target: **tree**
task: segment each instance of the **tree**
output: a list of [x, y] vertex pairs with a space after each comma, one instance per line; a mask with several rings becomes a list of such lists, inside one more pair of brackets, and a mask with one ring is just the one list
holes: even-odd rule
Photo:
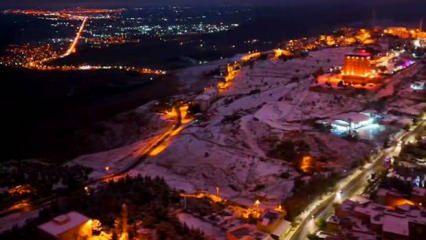
[[326, 226], [326, 220], [322, 218], [319, 218], [315, 223], [317, 227], [321, 230], [324, 230]]
[[295, 145], [292, 141], [284, 141], [277, 143], [272, 151], [273, 158], [274, 157], [282, 159], [289, 161], [293, 161], [297, 159], [297, 154], [296, 150]]

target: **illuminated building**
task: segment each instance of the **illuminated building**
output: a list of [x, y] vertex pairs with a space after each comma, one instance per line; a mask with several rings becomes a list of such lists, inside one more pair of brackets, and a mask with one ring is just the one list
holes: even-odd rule
[[370, 80], [376, 77], [375, 72], [371, 63], [371, 54], [364, 51], [359, 53], [346, 55], [344, 61], [344, 65], [342, 71], [342, 78], [345, 82], [358, 84], [362, 83], [366, 83]]
[[369, 114], [367, 113], [347, 113], [335, 117], [335, 119], [331, 124], [332, 128], [338, 131], [343, 132], [349, 132], [372, 124], [377, 120]]
[[257, 225], [256, 225], [258, 229], [264, 232], [271, 233], [283, 222], [281, 221], [285, 221], [285, 222], [288, 228], [290, 224], [291, 223], [284, 220], [283, 219], [285, 217], [285, 213], [272, 210], [266, 210], [261, 216], [257, 222]]
[[414, 47], [417, 48], [426, 48], [426, 38], [417, 38], [419, 39], [415, 39], [413, 42]]
[[424, 239], [426, 228], [426, 219], [423, 209], [413, 206], [410, 201], [400, 200], [398, 204], [404, 204], [394, 207], [389, 207], [385, 205], [377, 203], [360, 196], [357, 196], [346, 200], [335, 208], [335, 216], [333, 216], [333, 221], [327, 221], [327, 228], [329, 228], [329, 223], [333, 223], [330, 227], [334, 228], [351, 236], [356, 236], [360, 233], [359, 229], [353, 228], [354, 225], [361, 223], [365, 226], [362, 231], [363, 234], [367, 234], [373, 238], [367, 238], [361, 237], [353, 239], [362, 239], [405, 240], [411, 240]]
[[425, 84], [425, 82], [423, 82], [417, 81], [419, 82], [415, 82], [411, 84], [411, 89], [415, 90], [416, 91], [421, 91], [426, 89]]
[[37, 227], [42, 233], [45, 239], [68, 240], [81, 240], [90, 239], [92, 236], [92, 220], [85, 216], [77, 212], [73, 211], [66, 214], [61, 215], [54, 218], [50, 221]]
[[304, 173], [312, 173], [313, 169], [315, 166], [315, 161], [312, 156], [306, 155], [308, 156], [303, 156], [301, 160], [299, 165], [299, 169]]
[[418, 38], [414, 40], [413, 41], [413, 48], [414, 46], [413, 53], [413, 57], [417, 58], [421, 58], [425, 56], [426, 48], [426, 35], [425, 38]]

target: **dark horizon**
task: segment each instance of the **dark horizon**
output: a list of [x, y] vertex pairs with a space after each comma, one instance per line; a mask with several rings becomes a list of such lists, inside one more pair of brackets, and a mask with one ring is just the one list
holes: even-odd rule
[[349, 0], [343, 2], [339, 0], [265, 0], [261, 1], [255, 0], [210, 0], [201, 2], [192, 0], [131, 0], [127, 1], [111, 0], [79, 0], [71, 2], [66, 0], [60, 0], [56, 1], [50, 0], [23, 0], [18, 2], [13, 0], [7, 0], [0, 3], [0, 7], [5, 8], [48, 8], [71, 7], [131, 7], [154, 6], [168, 6], [172, 5], [181, 6], [305, 6], [307, 7], [317, 5], [349, 5], [353, 4], [367, 6], [377, 6], [393, 4], [400, 5], [418, 4], [425, 5], [426, 2], [419, 0], [377, 0], [365, 1]]

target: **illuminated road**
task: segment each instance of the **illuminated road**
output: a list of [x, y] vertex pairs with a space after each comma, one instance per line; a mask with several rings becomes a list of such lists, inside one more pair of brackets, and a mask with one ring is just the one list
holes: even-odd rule
[[57, 56], [52, 56], [48, 58], [43, 59], [39, 61], [33, 62], [31, 62], [27, 65], [31, 68], [43, 68], [45, 63], [46, 63], [62, 58], [64, 58], [76, 52], [77, 51], [77, 47], [80, 40], [85, 27], [88, 20], [88, 17], [84, 17], [78, 31], [77, 32], [75, 37], [72, 42], [68, 48], [62, 55]]
[[142, 74], [165, 75], [166, 71], [140, 67], [125, 66], [97, 65], [66, 65], [58, 66], [46, 65], [47, 63], [63, 58], [67, 57], [77, 52], [77, 48], [84, 30], [90, 17], [79, 17], [83, 20], [73, 40], [67, 49], [63, 54], [59, 55], [55, 54], [49, 57], [36, 61], [32, 61], [26, 64], [25, 67], [44, 71], [73, 71], [106, 70], [115, 70], [134, 71]]
[[84, 17], [81, 25], [73, 41], [65, 53], [60, 56], [60, 58], [63, 58], [68, 56], [76, 52], [77, 51], [77, 47], [83, 31], [87, 22], [88, 18], [89, 17]]
[[387, 157], [396, 156], [400, 153], [402, 145], [412, 141], [412, 140], [425, 126], [425, 122], [423, 119], [418, 125], [414, 127], [408, 132], [400, 136], [392, 147], [383, 150], [373, 157], [371, 161], [360, 168], [356, 169], [349, 175], [336, 184], [336, 190], [320, 197], [309, 205], [304, 212], [296, 218], [294, 227], [293, 227], [286, 232], [281, 234], [281, 240], [291, 240], [306, 239], [307, 235], [315, 231], [316, 227], [314, 223], [316, 219], [327, 217], [333, 213], [333, 203], [342, 201], [356, 195], [360, 194], [364, 190], [368, 183], [367, 180], [370, 175], [378, 170], [383, 164], [383, 160]]
[[[173, 139], [184, 129], [192, 123], [192, 118], [186, 116], [186, 112], [183, 113], [181, 108], [176, 107], [176, 121], [171, 127], [161, 134], [152, 138], [149, 144], [145, 147], [138, 150], [137, 153], [139, 157], [133, 162], [124, 168], [100, 178], [89, 181], [86, 184], [87, 187], [100, 183], [105, 182], [116, 180], [126, 177], [129, 171], [133, 169], [139, 165], [145, 160], [150, 157], [153, 157], [159, 154], [167, 148], [171, 144]], [[55, 194], [50, 197], [33, 202], [28, 202], [25, 200], [14, 205], [7, 209], [0, 211], [0, 217], [7, 216], [14, 213], [20, 213], [34, 211], [50, 204], [51, 201], [59, 197], [59, 196]], [[187, 109], [183, 108], [186, 111]]]
[[140, 165], [143, 161], [150, 157], [155, 157], [168, 148], [174, 138], [184, 129], [192, 123], [192, 119], [186, 116], [186, 112], [187, 108], [175, 107], [176, 115], [176, 123], [171, 127], [161, 134], [155, 137], [147, 146], [142, 149], [138, 150], [138, 155], [141, 155], [136, 160], [124, 168], [116, 172], [103, 177], [89, 184], [89, 185], [94, 184], [100, 181], [105, 182], [113, 180], [117, 180], [121, 178], [126, 177], [129, 171]]
[[32, 204], [27, 200], [23, 200], [21, 201], [20, 201], [15, 204], [4, 210], [0, 211], [0, 216], [6, 215], [11, 213], [12, 212], [27, 212], [33, 210]]

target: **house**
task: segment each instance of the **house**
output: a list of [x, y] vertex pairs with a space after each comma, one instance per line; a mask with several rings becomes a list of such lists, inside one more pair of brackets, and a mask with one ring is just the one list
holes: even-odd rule
[[351, 113], [347, 113], [336, 116], [331, 124], [332, 128], [337, 130], [339, 131], [346, 132], [355, 130], [365, 126], [373, 124], [375, 122], [375, 118], [371, 117], [370, 114], [366, 113], [357, 113], [353, 112]]
[[218, 95], [218, 90], [215, 88], [209, 87], [211, 88], [206, 88], [203, 93], [199, 95], [194, 99], [194, 103], [199, 106], [200, 110], [203, 112], [207, 111], [211, 104], [217, 99]]
[[279, 225], [284, 216], [284, 214], [273, 210], [266, 210], [261, 216], [257, 223], [257, 226], [259, 230], [270, 233]]
[[267, 234], [261, 233], [263, 232], [258, 231], [254, 225], [247, 224], [243, 224], [230, 229], [226, 234], [227, 240], [261, 240], [265, 238]]
[[[327, 221], [327, 230], [335, 233], [339, 236], [353, 237], [356, 239], [373, 239], [377, 236], [384, 240], [412, 240], [423, 239], [426, 235], [426, 213], [423, 209], [413, 205], [407, 204], [390, 207], [372, 201], [362, 197], [356, 197], [351, 199], [346, 200], [339, 206], [335, 210], [335, 216], [330, 217]], [[383, 190], [382, 195], [388, 195]]]
[[77, 212], [73, 211], [71, 212], [57, 216], [50, 221], [38, 226], [38, 228], [45, 239], [60, 240], [84, 240], [89, 239], [92, 235], [92, 220], [85, 216]]

